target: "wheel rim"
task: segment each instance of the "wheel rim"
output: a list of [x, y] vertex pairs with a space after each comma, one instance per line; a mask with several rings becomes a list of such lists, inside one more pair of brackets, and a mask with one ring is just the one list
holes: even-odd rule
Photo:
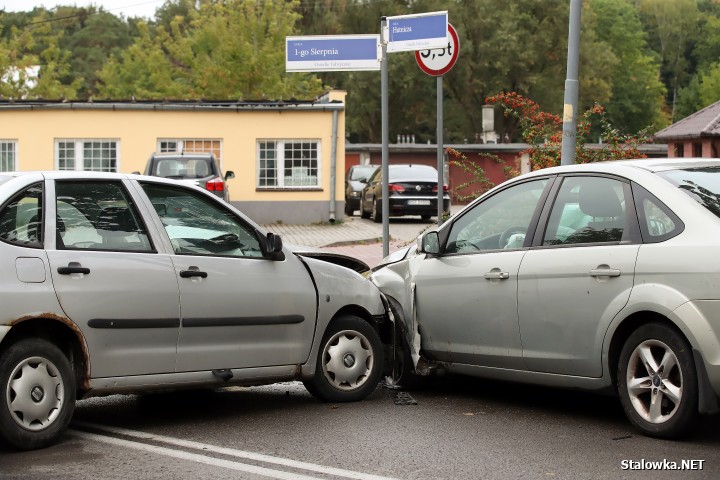
[[12, 419], [20, 426], [31, 431], [43, 430], [53, 423], [60, 413], [65, 397], [63, 382], [59, 370], [51, 361], [41, 357], [31, 357], [20, 362], [13, 370], [9, 378], [6, 391], [6, 400]]
[[374, 355], [369, 341], [365, 336], [354, 330], [344, 330], [333, 335], [325, 345], [323, 352], [323, 357], [322, 367], [324, 376], [331, 385], [339, 390], [346, 391], [355, 390], [366, 383], [372, 370], [374, 362]]
[[646, 340], [638, 345], [632, 353], [629, 360], [626, 378], [628, 395], [635, 410], [645, 421], [655, 424], [660, 424], [670, 420], [677, 411], [682, 400], [683, 392], [683, 378], [677, 357], [669, 346], [659, 340]]

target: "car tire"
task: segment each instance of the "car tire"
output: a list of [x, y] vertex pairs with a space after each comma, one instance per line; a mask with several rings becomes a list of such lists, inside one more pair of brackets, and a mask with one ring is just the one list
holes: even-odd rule
[[369, 219], [371, 215], [371, 213], [364, 210], [364, 202], [361, 198], [360, 205], [360, 215], [362, 219]]
[[361, 318], [351, 315], [344, 315], [332, 323], [324, 335], [317, 358], [316, 371], [312, 379], [303, 381], [307, 390], [316, 397], [327, 402], [349, 402], [362, 400], [375, 390], [381, 377], [383, 369], [383, 348], [378, 334], [372, 326]]
[[381, 223], [382, 221], [382, 201], [380, 200], [375, 200], [374, 203], [373, 213], [372, 218], [375, 223]]
[[617, 388], [623, 408], [631, 423], [645, 435], [662, 438], [677, 438], [689, 432], [695, 424], [698, 414], [698, 388], [697, 377], [691, 349], [686, 339], [675, 329], [665, 324], [651, 323], [642, 326], [633, 332], [626, 341], [620, 355], [617, 380]]
[[45, 340], [37, 338], [27, 338], [14, 343], [0, 355], [0, 438], [15, 448], [26, 450], [42, 448], [54, 443], [66, 429], [72, 417], [75, 407], [76, 384], [73, 370], [68, 359], [57, 346]]
[[350, 205], [348, 200], [346, 198], [344, 210], [345, 215], [349, 217], [353, 216], [354, 212], [354, 210]]
[[432, 216], [429, 214], [424, 214], [420, 216], [423, 221], [427, 221], [430, 220]]

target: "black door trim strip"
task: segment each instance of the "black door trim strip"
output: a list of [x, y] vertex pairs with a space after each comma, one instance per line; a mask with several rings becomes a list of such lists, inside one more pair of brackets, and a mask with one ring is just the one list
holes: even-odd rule
[[136, 329], [159, 328], [179, 328], [180, 324], [180, 318], [156, 318], [154, 319], [92, 319], [88, 321], [88, 327], [96, 329]]
[[184, 318], [181, 325], [186, 328], [205, 327], [251, 326], [283, 325], [303, 323], [305, 317], [301, 315], [292, 314], [290, 315], [268, 316], [242, 317], [204, 318]]

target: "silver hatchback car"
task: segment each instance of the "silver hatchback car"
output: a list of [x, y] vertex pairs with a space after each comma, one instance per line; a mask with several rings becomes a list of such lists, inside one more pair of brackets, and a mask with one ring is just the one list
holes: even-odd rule
[[326, 260], [297, 255], [283, 246], [279, 236], [266, 232], [234, 208], [203, 189], [149, 176], [70, 172], [0, 174], [0, 438], [21, 449], [40, 448], [57, 439], [71, 419], [77, 397], [165, 389], [257, 385], [295, 379], [302, 380], [310, 392], [322, 400], [337, 402], [361, 400], [374, 390], [384, 368], [382, 338], [389, 339], [384, 302], [377, 288], [356, 272]]
[[388, 296], [394, 317], [403, 328], [401, 383], [436, 369], [484, 377], [554, 386], [616, 392], [630, 421], [645, 435], [674, 438], [690, 431], [698, 414], [719, 413], [720, 405], [720, 160], [668, 159], [611, 162], [551, 168], [518, 177], [487, 192], [439, 228], [422, 236], [416, 245], [387, 257], [371, 279]]

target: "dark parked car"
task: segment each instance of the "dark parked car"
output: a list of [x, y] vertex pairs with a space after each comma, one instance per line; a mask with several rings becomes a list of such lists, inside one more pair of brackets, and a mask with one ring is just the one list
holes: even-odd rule
[[367, 184], [370, 177], [378, 167], [377, 165], [354, 165], [349, 168], [346, 174], [345, 181], [345, 215], [352, 216], [355, 210], [360, 209], [360, 201], [362, 190]]
[[[389, 216], [420, 215], [425, 221], [437, 214], [438, 174], [437, 170], [431, 166], [415, 164], [388, 165], [389, 175]], [[372, 218], [376, 222], [381, 222], [382, 206], [382, 169], [377, 169], [369, 180], [367, 186], [363, 189], [360, 208], [362, 218]], [[447, 185], [443, 185], [443, 211], [450, 211], [450, 197]]]
[[223, 176], [218, 161], [212, 153], [162, 153], [152, 155], [147, 164], [144, 174], [183, 181], [182, 182], [199, 186], [211, 192], [224, 200], [229, 202], [229, 194], [226, 183], [227, 180], [234, 178], [234, 171], [227, 171]]

